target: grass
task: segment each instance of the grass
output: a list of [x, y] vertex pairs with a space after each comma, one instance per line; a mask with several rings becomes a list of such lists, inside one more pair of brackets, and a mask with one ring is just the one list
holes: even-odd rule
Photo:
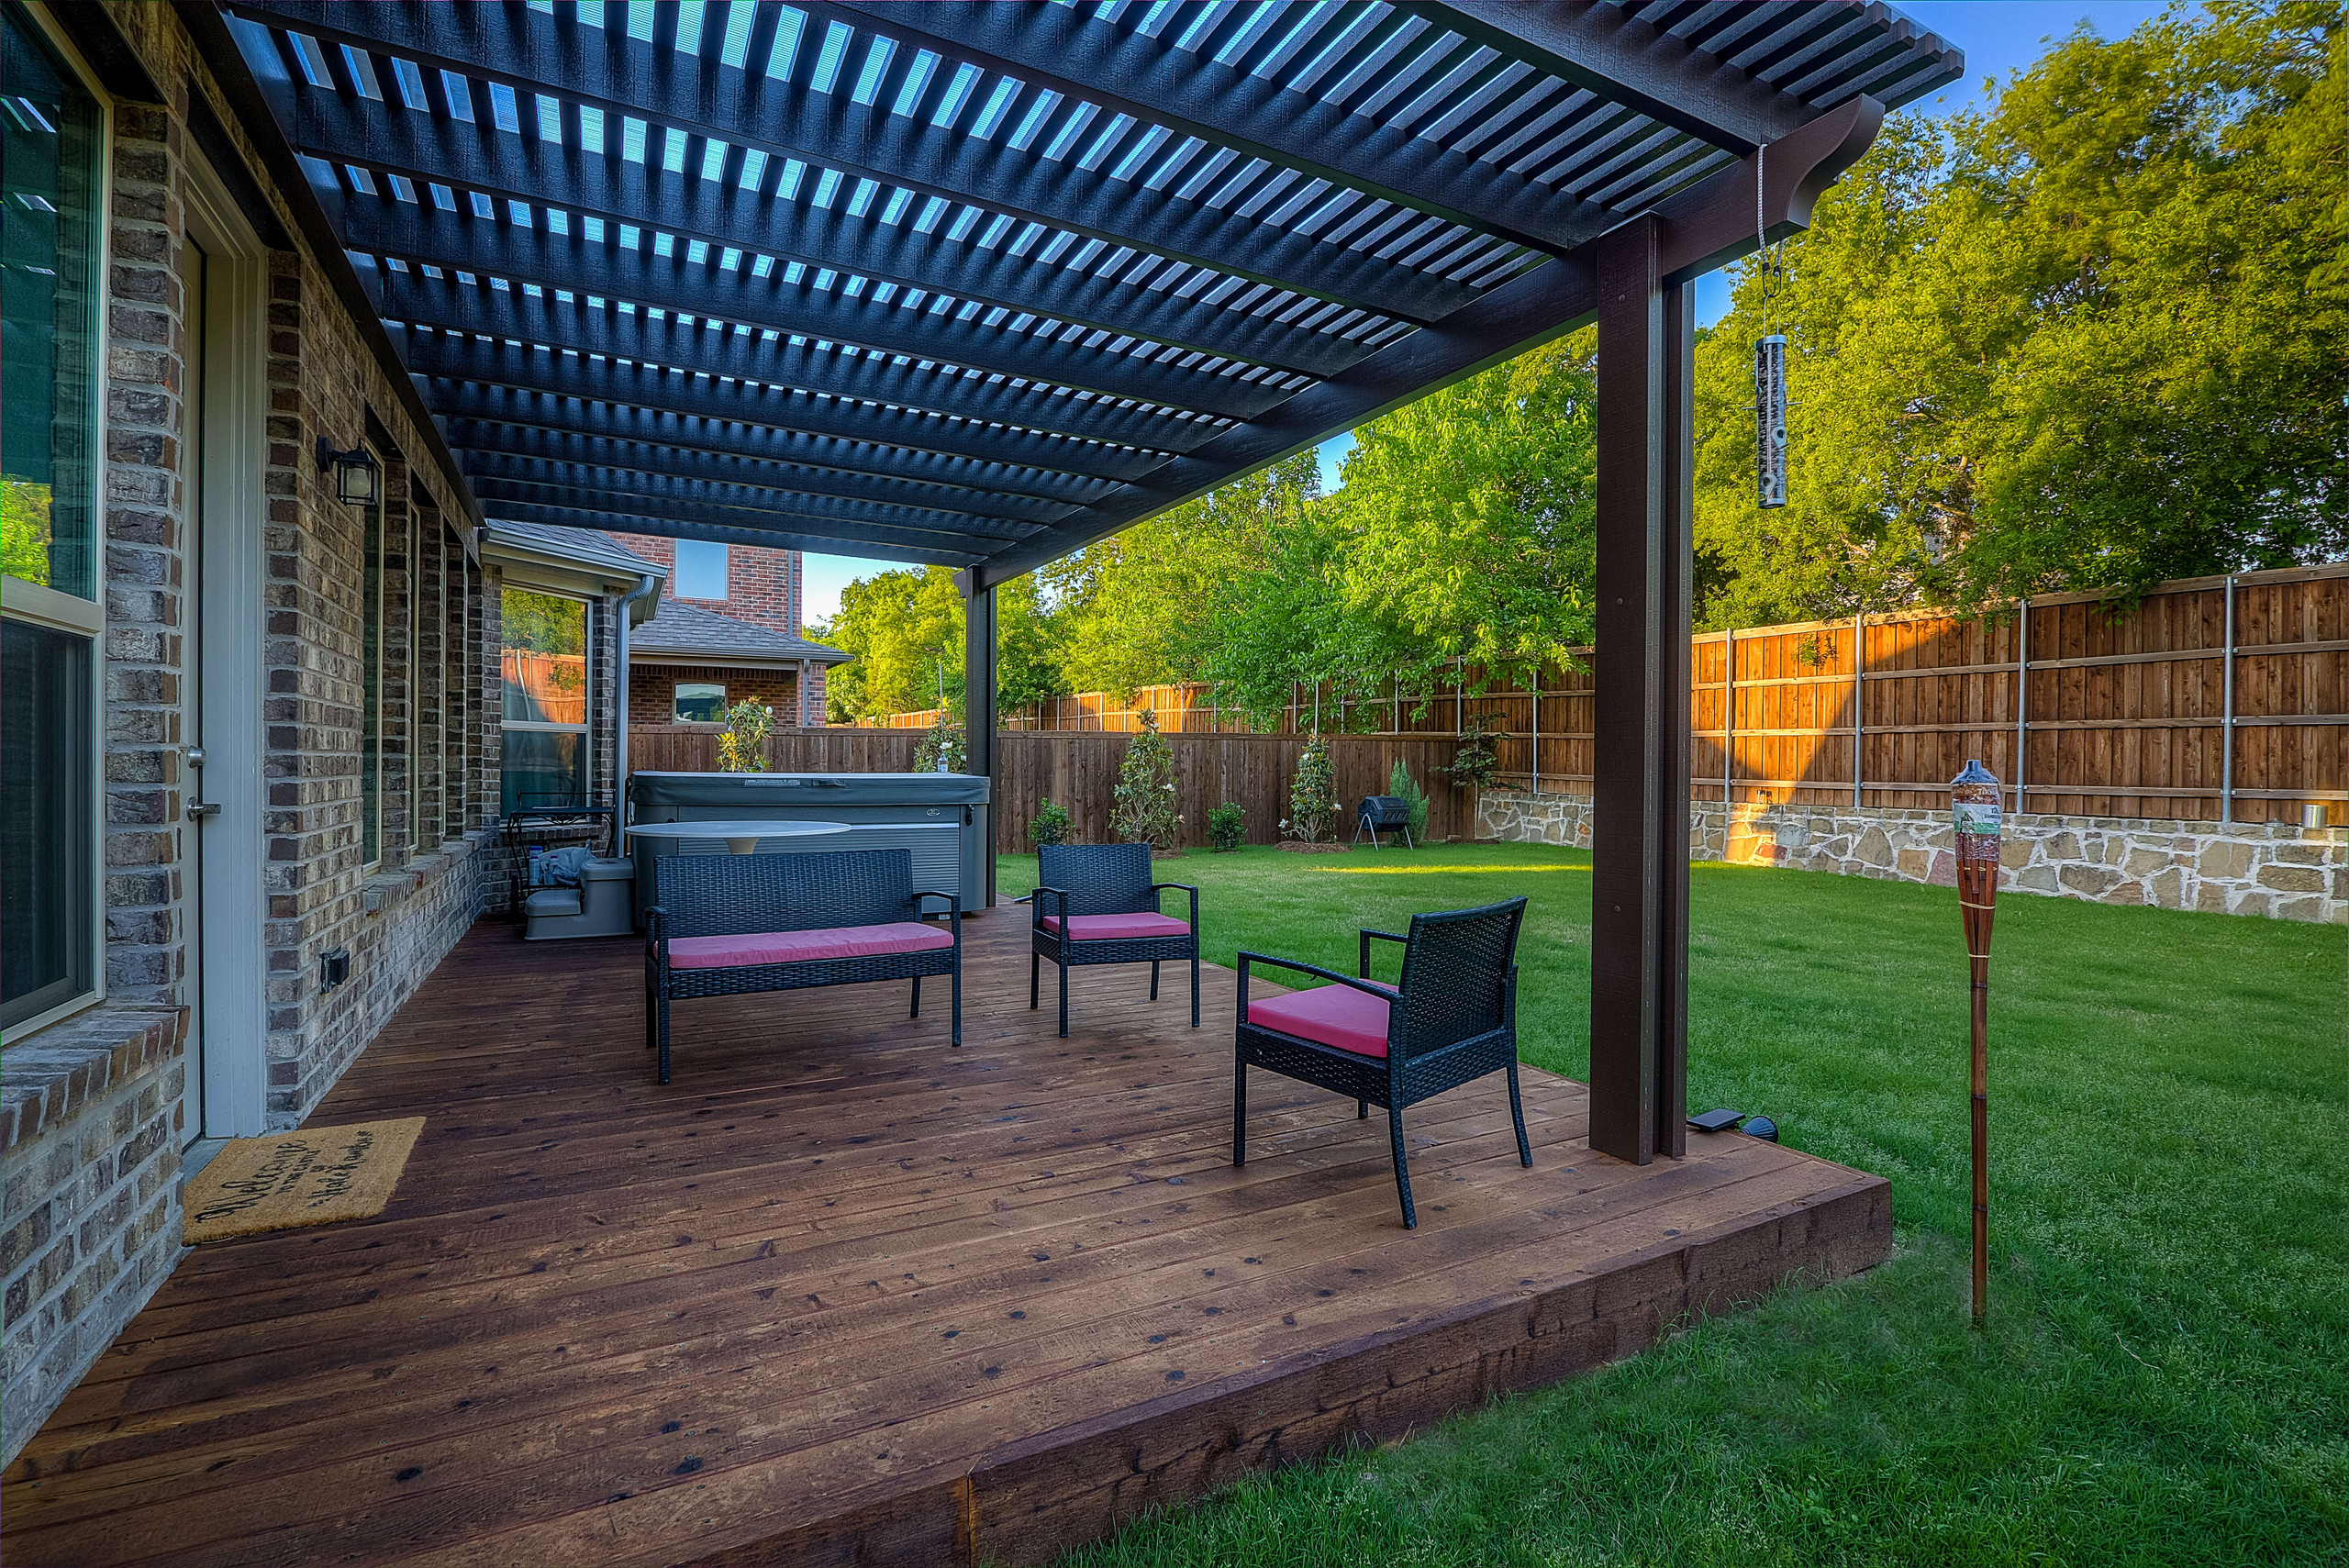
[[[1856, 1281], [1780, 1289], [1752, 1311], [1697, 1324], [1627, 1364], [1458, 1418], [1408, 1442], [1252, 1481], [1196, 1507], [1142, 1521], [1072, 1564], [1397, 1564], [2349, 1563], [2349, 943], [2341, 929], [2009, 895], [1998, 907], [1992, 973], [1992, 1278], [1989, 1329], [1967, 1328], [1966, 997], [1957, 913], [1949, 889], [1715, 863], [1691, 871], [1690, 1104], [1768, 1111], [1788, 1143], [1890, 1178], [1898, 1243], [1893, 1260]], [[1539, 846], [1458, 845], [1324, 857], [1192, 852], [1160, 874], [1200, 884], [1208, 955], [1227, 964], [1241, 945], [1353, 970], [1354, 929], [1524, 892], [1531, 900], [1520, 957], [1525, 1058], [1578, 1079], [1587, 1072], [1588, 856]], [[1007, 896], [1033, 885], [1033, 858], [1001, 861]]]

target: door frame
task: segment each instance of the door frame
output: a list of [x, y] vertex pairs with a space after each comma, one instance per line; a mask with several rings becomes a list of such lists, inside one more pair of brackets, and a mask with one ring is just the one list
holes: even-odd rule
[[184, 903], [191, 1040], [198, 1043], [188, 1081], [192, 1109], [183, 1139], [252, 1136], [264, 1131], [267, 1105], [264, 842], [263, 608], [267, 383], [266, 252], [218, 176], [191, 148], [183, 187], [187, 239], [206, 252], [206, 286], [184, 308], [201, 311], [201, 360], [185, 367], [191, 414], [202, 413], [189, 455], [196, 460], [190, 495], [187, 628], [196, 667], [184, 688], [192, 699], [182, 750], [202, 744], [208, 764], [201, 773], [183, 766], [183, 799], [217, 799], [220, 810], [208, 819], [189, 821], [188, 860], [194, 869]]

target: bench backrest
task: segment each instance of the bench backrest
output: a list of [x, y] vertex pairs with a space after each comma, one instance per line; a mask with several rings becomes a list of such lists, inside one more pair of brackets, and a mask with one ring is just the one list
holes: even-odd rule
[[1497, 904], [1453, 912], [1415, 915], [1409, 927], [1399, 984], [1403, 1055], [1414, 1057], [1498, 1029], [1509, 1018], [1508, 984], [1526, 899], [1521, 896]]
[[[1040, 847], [1039, 884], [1067, 890], [1070, 916], [1141, 913], [1156, 909], [1152, 894], [1151, 847], [1146, 844], [1114, 844], [1110, 845], [1050, 845]], [[1045, 900], [1037, 906], [1043, 914], [1058, 914], [1058, 901]]]
[[664, 934], [674, 938], [732, 935], [881, 924], [913, 919], [910, 851], [898, 849], [829, 852], [704, 855], [673, 854], [655, 857], [655, 903], [664, 910]]

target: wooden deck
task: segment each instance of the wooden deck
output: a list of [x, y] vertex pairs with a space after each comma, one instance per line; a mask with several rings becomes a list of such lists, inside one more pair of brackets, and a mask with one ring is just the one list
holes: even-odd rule
[[1731, 1305], [1797, 1270], [1838, 1276], [1880, 1261], [1891, 1240], [1884, 1181], [1740, 1135], [1693, 1136], [1689, 1159], [1639, 1169], [1588, 1152], [1581, 1085], [1529, 1070], [1525, 1094], [1536, 1169], [1518, 1166], [1497, 1078], [1408, 1114], [1420, 1229], [1400, 1229], [1381, 1121], [1307, 1086], [1253, 1075], [1250, 1165], [1229, 1162], [1230, 973], [1210, 968], [1199, 1031], [1173, 977], [1154, 1007], [1141, 971], [1078, 971], [1071, 1040], [1025, 1006], [1024, 929], [1010, 910], [970, 920], [964, 1049], [946, 1045], [941, 983], [909, 1025], [901, 984], [680, 1005], [676, 1083], [661, 1090], [640, 1041], [640, 948], [624, 941], [526, 946], [504, 925], [473, 930], [317, 1112], [316, 1124], [420, 1113], [429, 1120], [392, 1206], [375, 1220], [205, 1246], [187, 1260], [5, 1474], [6, 1561], [46, 1564], [1036, 1562], [1129, 1517], [1362, 1436], [1377, 1437], [1638, 1351], [1683, 1312]]

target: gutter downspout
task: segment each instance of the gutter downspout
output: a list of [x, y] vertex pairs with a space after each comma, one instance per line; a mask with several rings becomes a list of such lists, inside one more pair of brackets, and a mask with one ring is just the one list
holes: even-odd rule
[[629, 770], [628, 755], [629, 715], [630, 704], [629, 675], [629, 606], [657, 591], [661, 579], [650, 573], [641, 575], [638, 586], [618, 602], [617, 742], [615, 793], [615, 826], [611, 846], [614, 854], [621, 853], [621, 837], [618, 828], [626, 814], [625, 784]]

